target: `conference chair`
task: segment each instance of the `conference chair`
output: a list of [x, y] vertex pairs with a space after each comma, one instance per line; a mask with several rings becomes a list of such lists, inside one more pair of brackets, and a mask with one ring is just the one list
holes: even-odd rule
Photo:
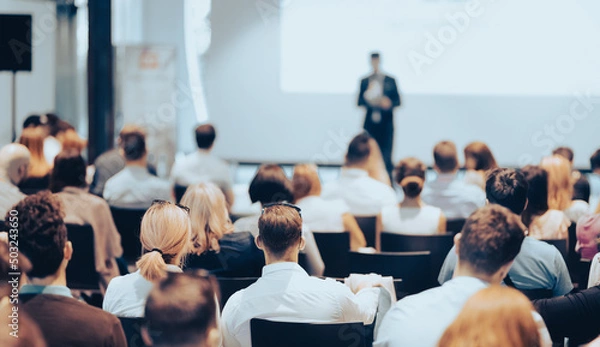
[[174, 189], [175, 193], [176, 200], [178, 203], [180, 202], [188, 187], [187, 186], [175, 185]]
[[390, 276], [396, 279], [402, 279], [397, 290], [397, 297], [403, 297], [405, 293], [414, 294], [432, 287], [430, 271], [431, 265], [431, 253], [428, 251], [420, 252], [392, 252], [370, 253], [350, 252], [350, 273], [366, 274], [373, 273], [379, 274], [383, 276]]
[[384, 252], [412, 252], [427, 251], [431, 252], [431, 267], [429, 272], [431, 276], [431, 286], [437, 286], [437, 277], [446, 257], [453, 246], [453, 233], [449, 233], [432, 235], [409, 235], [383, 232], [381, 235], [381, 250]]
[[577, 265], [578, 288], [581, 290], [586, 289], [588, 286], [589, 277], [590, 273], [591, 265], [592, 260], [588, 259], [581, 259]]
[[118, 317], [126, 337], [127, 345], [129, 347], [144, 347], [145, 345], [141, 333], [141, 329], [145, 323], [144, 318], [132, 318]]
[[378, 237], [379, 237], [377, 229], [377, 216], [354, 216], [357, 222], [365, 237], [367, 243], [367, 247], [372, 247], [379, 250]]
[[67, 285], [70, 289], [83, 290], [99, 291], [99, 276], [96, 270], [95, 263], [94, 231], [90, 225], [83, 225], [67, 224], [67, 228], [68, 240], [73, 244], [73, 254], [71, 259], [68, 264], [66, 271], [67, 281]]
[[568, 244], [567, 246], [568, 241], [565, 239], [554, 239], [550, 240], [541, 240], [556, 247], [560, 252], [565, 262], [568, 262]]
[[258, 280], [258, 277], [220, 277], [217, 279], [219, 283], [220, 292], [221, 294], [220, 299], [221, 311], [228, 300], [233, 294], [242, 289], [246, 288]]
[[121, 236], [121, 242], [123, 249], [123, 258], [129, 263], [133, 263], [140, 258], [142, 251], [141, 243], [139, 238], [140, 232], [141, 221], [147, 209], [133, 209], [114, 207], [110, 207], [111, 213], [115, 224], [118, 231]]
[[351, 346], [362, 347], [366, 347], [365, 328], [362, 322], [345, 323], [321, 324], [282, 322], [277, 322], [256, 318], [252, 318], [250, 323], [252, 347], [270, 347], [274, 346], [301, 347], [311, 346], [316, 347], [346, 347]]
[[461, 232], [462, 228], [463, 228], [466, 221], [466, 219], [450, 219], [446, 221], [446, 232], [451, 232], [454, 234]]
[[349, 274], [349, 257], [348, 253], [350, 250], [350, 236], [348, 232], [315, 232], [313, 234], [323, 261], [325, 265], [324, 276], [329, 277], [347, 277]]

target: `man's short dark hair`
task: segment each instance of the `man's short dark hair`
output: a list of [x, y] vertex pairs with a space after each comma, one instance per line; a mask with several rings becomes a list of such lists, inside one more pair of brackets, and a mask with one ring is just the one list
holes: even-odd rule
[[433, 154], [435, 163], [437, 167], [441, 173], [447, 173], [455, 171], [459, 166], [458, 162], [458, 158], [457, 149], [454, 143], [450, 141], [441, 141], [435, 145]]
[[[16, 211], [18, 218], [19, 242], [19, 250], [30, 260], [32, 267], [28, 273], [29, 277], [42, 278], [55, 274], [58, 270], [64, 258], [64, 248], [67, 241], [67, 233], [60, 201], [47, 190], [24, 198], [11, 209]], [[12, 214], [8, 212], [5, 218], [8, 222]]]
[[203, 149], [210, 149], [213, 145], [216, 138], [216, 131], [213, 125], [209, 124], [204, 124], [196, 127], [195, 133], [196, 141], [198, 148]]
[[364, 163], [369, 158], [371, 151], [371, 147], [370, 143], [371, 137], [367, 132], [363, 132], [352, 139], [348, 147], [348, 150], [346, 156], [346, 165], [351, 165]]
[[51, 174], [50, 181], [50, 190], [55, 193], [61, 191], [66, 187], [76, 187], [81, 188], [86, 186], [86, 165], [84, 160], [79, 151], [75, 149], [70, 149], [61, 152], [55, 157], [54, 164]]
[[380, 53], [378, 52], [372, 52], [370, 56], [371, 56], [371, 59], [380, 59]]
[[486, 275], [493, 275], [503, 266], [515, 259], [519, 252], [525, 236], [525, 229], [518, 216], [506, 208], [496, 204], [490, 204], [475, 211], [466, 221], [461, 233], [462, 235], [459, 242], [459, 259], [470, 266], [475, 272]]
[[571, 163], [573, 163], [574, 155], [574, 153], [572, 149], [568, 147], [562, 147], [562, 146], [553, 150], [552, 154], [561, 156], [565, 158]]
[[595, 151], [590, 158], [590, 165], [592, 170], [595, 170], [600, 169], [600, 149], [599, 149]]
[[122, 134], [120, 136], [120, 146], [123, 151], [125, 159], [129, 161], [140, 160], [146, 153], [146, 145], [145, 134], [141, 132], [137, 131], [133, 131], [128, 133]]
[[573, 190], [573, 196], [572, 200], [581, 200], [585, 201], [589, 203], [589, 201], [591, 193], [591, 188], [588, 179], [583, 175], [581, 175], [579, 179], [574, 183]]
[[299, 212], [291, 206], [278, 205], [275, 205], [264, 208], [262, 215], [260, 216], [258, 224], [259, 228], [259, 236], [262, 240], [264, 245], [269, 251], [277, 256], [283, 255], [290, 247], [297, 245], [302, 235], [302, 219]]
[[255, 176], [251, 182], [249, 188], [249, 193], [252, 203], [259, 202], [263, 205], [274, 202], [286, 201], [290, 202], [293, 201], [293, 189], [292, 184], [281, 167], [274, 164], [266, 164], [260, 166]]
[[145, 308], [145, 317], [149, 334], [155, 346], [169, 346], [197, 344], [205, 340], [210, 329], [217, 326], [217, 304], [215, 295], [218, 291], [218, 286], [215, 279], [202, 272], [198, 274], [190, 273], [168, 273], [166, 278], [157, 284], [149, 294]]
[[500, 168], [495, 168], [487, 174], [485, 191], [487, 198], [490, 203], [498, 204], [507, 208], [517, 215], [521, 214], [525, 208], [527, 202], [528, 184], [524, 175], [514, 169]]

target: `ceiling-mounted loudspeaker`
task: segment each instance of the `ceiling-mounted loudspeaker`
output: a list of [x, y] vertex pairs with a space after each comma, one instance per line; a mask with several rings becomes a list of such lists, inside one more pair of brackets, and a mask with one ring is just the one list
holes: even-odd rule
[[31, 71], [32, 67], [32, 16], [19, 14], [0, 14], [0, 71]]

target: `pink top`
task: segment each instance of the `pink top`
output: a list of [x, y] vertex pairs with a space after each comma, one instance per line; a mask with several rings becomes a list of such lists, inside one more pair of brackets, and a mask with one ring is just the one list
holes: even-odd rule
[[577, 223], [576, 232], [577, 238], [576, 251], [581, 253], [581, 257], [584, 259], [592, 259], [597, 252], [598, 254], [598, 244], [597, 240], [600, 235], [600, 214], [596, 214], [594, 215], [585, 215], [580, 218]]

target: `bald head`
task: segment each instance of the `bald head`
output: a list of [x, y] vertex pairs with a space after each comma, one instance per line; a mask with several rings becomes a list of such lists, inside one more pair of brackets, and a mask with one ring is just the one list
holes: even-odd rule
[[30, 152], [24, 145], [13, 143], [6, 145], [0, 149], [0, 177], [9, 180], [16, 185], [20, 183], [23, 179], [27, 177], [28, 168], [30, 160]]

